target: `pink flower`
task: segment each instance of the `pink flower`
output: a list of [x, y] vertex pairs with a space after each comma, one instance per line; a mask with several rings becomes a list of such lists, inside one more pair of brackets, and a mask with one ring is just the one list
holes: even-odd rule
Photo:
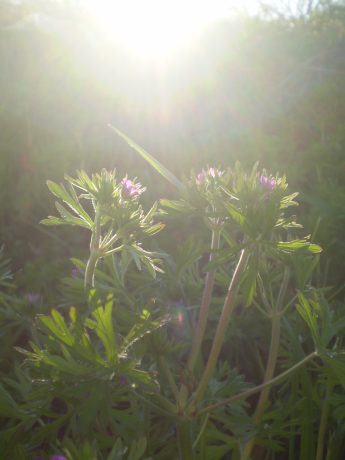
[[223, 173], [223, 171], [221, 171], [215, 168], [211, 167], [210, 169], [209, 167], [208, 173], [212, 178], [221, 177]]
[[220, 177], [223, 175], [223, 171], [221, 171], [216, 168], [210, 167], [207, 171], [203, 170], [196, 176], [196, 183], [199, 185], [203, 184], [208, 178], [217, 179], [215, 178]]
[[139, 196], [145, 191], [145, 187], [142, 187], [141, 183], [135, 183], [131, 180], [126, 177], [128, 176], [126, 176], [122, 179], [121, 183], [123, 192], [126, 197], [131, 198], [135, 198]]
[[265, 188], [271, 191], [275, 189], [277, 185], [277, 182], [275, 178], [264, 176], [266, 175], [261, 175], [260, 178], [260, 184]]
[[206, 175], [204, 171], [200, 172], [196, 177], [196, 182], [199, 184], [205, 183], [204, 182], [206, 178]]

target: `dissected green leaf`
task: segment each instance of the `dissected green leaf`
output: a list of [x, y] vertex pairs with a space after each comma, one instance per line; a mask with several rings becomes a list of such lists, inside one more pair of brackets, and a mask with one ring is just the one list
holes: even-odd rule
[[55, 196], [59, 198], [64, 202], [82, 219], [88, 224], [90, 229], [93, 225], [93, 221], [86, 211], [82, 207], [76, 195], [73, 197], [68, 193], [66, 189], [62, 184], [58, 184], [48, 180], [47, 185], [49, 189]]
[[318, 324], [318, 319], [319, 315], [315, 309], [315, 304], [313, 305], [302, 293], [298, 293], [298, 302], [296, 306], [297, 310], [309, 327], [311, 333], [315, 344], [317, 348], [321, 345]]
[[43, 324], [59, 339], [64, 343], [71, 346], [75, 343], [75, 339], [69, 330], [62, 316], [58, 311], [53, 309], [50, 316], [41, 316], [40, 319]]
[[323, 356], [323, 359], [331, 369], [333, 373], [336, 377], [338, 381], [339, 384], [342, 385], [344, 390], [345, 390], [345, 358], [343, 357], [339, 357], [335, 354], [330, 353], [327, 357], [327, 355]]
[[96, 321], [95, 331], [98, 336], [101, 340], [104, 346], [109, 363], [117, 363], [117, 347], [115, 335], [113, 326], [112, 313], [112, 301], [108, 301], [104, 308], [101, 306], [94, 310], [92, 314]]
[[132, 442], [127, 460], [140, 460], [144, 454], [147, 446], [147, 442], [145, 437], [141, 436], [136, 442], [136, 440]]
[[285, 242], [280, 242], [276, 243], [276, 247], [284, 252], [293, 252], [300, 249], [305, 249], [310, 252], [314, 254], [319, 254], [322, 250], [320, 246], [316, 244], [309, 243], [308, 241], [300, 239], [301, 240], [296, 240]]

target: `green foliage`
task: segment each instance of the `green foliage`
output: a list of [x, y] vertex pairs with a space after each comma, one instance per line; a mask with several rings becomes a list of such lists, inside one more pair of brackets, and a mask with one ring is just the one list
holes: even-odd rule
[[[166, 318], [153, 320], [147, 315], [137, 318], [135, 325], [123, 336], [115, 331], [111, 298], [104, 307], [100, 305], [93, 309], [91, 316], [82, 318], [73, 306], [69, 313], [69, 324], [58, 311], [53, 310], [50, 315], [40, 317], [41, 329], [39, 344], [31, 343], [32, 351], [18, 349], [25, 357], [30, 374], [24, 374], [20, 371], [21, 385], [7, 378], [6, 386], [15, 388], [16, 394], [21, 396], [21, 402], [17, 404], [4, 387], [1, 388], [1, 414], [8, 419], [8, 434], [3, 431], [10, 453], [23, 429], [31, 428], [31, 433], [22, 438], [24, 447], [29, 441], [32, 445], [56, 441], [63, 427], [65, 446], [74, 445], [68, 443], [67, 439], [94, 439], [98, 450], [105, 452], [108, 447], [114, 445], [110, 458], [117, 458], [116, 455], [126, 455], [118, 458], [140, 459], [146, 449], [146, 442], [143, 437], [136, 442], [131, 441], [138, 432], [139, 426], [144, 433], [144, 423], [139, 423], [141, 406], [136, 397], [136, 388], [145, 387], [146, 391], [157, 392], [157, 386], [153, 374], [138, 367], [141, 354], [138, 350], [143, 337], [168, 324]], [[85, 452], [96, 454], [88, 443], [83, 443]], [[75, 449], [66, 449], [72, 459], [78, 458]], [[130, 448], [121, 447], [122, 439], [129, 443]], [[117, 432], [118, 441], [114, 444], [114, 436]], [[29, 388], [23, 393], [25, 386]]]
[[[12, 451], [22, 433], [30, 431], [21, 441], [23, 456], [28, 449], [44, 450], [46, 445], [63, 448], [68, 458], [74, 459], [81, 448], [85, 457], [144, 459], [176, 456], [175, 436], [170, 433], [176, 431], [181, 452], [192, 452], [199, 458], [223, 458], [226, 454], [246, 459], [253, 442], [273, 452], [282, 450], [291, 437], [290, 428], [295, 426], [295, 409], [282, 415], [279, 399], [267, 407], [269, 387], [318, 355], [330, 370], [329, 378], [342, 380], [344, 372], [338, 350], [329, 348], [343, 327], [344, 320], [335, 322], [330, 307], [312, 299], [306, 286], [316, 265], [310, 259], [322, 249], [305, 238], [294, 238], [291, 232], [300, 226], [286, 214], [286, 209], [295, 205], [296, 194], [286, 195], [286, 179], [259, 172], [256, 165], [248, 175], [239, 165], [224, 172], [210, 167], [188, 181], [181, 201], [162, 201], [163, 212], [154, 204], [146, 214], [138, 200], [144, 188], [126, 178], [119, 183], [114, 172], [89, 175], [81, 171], [76, 179], [66, 176], [69, 193], [64, 186], [49, 182], [49, 190], [71, 209], [72, 213], [56, 202], [61, 218], [50, 218], [42, 223], [86, 227], [91, 234], [89, 261], [72, 260], [78, 272], [76, 276], [65, 278], [65, 295], [79, 305], [69, 307], [68, 316], [55, 307], [50, 314], [38, 315], [29, 350], [16, 346], [24, 357], [23, 370], [17, 369], [15, 378], [7, 378], [1, 390], [1, 402], [5, 423], [3, 438], [7, 453]], [[233, 365], [235, 356], [219, 357], [223, 341], [228, 342], [225, 326], [237, 302], [246, 306], [256, 305], [258, 314], [273, 322], [263, 386], [249, 386]], [[298, 348], [297, 356], [290, 356], [290, 368], [274, 379], [281, 337], [280, 317], [287, 313], [296, 296], [287, 294], [292, 272], [300, 289], [297, 308], [309, 327], [316, 351], [306, 356], [299, 346], [296, 333], [289, 325], [290, 337]], [[213, 334], [207, 332], [199, 344], [213, 342], [208, 358], [202, 351], [195, 369], [175, 364], [185, 362], [191, 339], [200, 333], [198, 303], [203, 286], [202, 277], [206, 269], [208, 276], [219, 271], [217, 292], [212, 302], [219, 306], [227, 288], [219, 325]], [[189, 238], [170, 253], [143, 250], [140, 239], [155, 234], [165, 226], [152, 221], [158, 215], [168, 223], [182, 214], [206, 229]], [[206, 249], [205, 238], [210, 233], [219, 232], [220, 247], [211, 252], [210, 262], [200, 266], [200, 260]], [[245, 399], [255, 392], [261, 392], [256, 411], [250, 417]], [[306, 426], [302, 424], [303, 442], [312, 442]], [[210, 314], [212, 329], [220, 314], [217, 309]], [[232, 339], [235, 346], [242, 338], [238, 330]], [[181, 306], [176, 312], [171, 304], [174, 297]], [[212, 295], [206, 281], [203, 297]], [[155, 280], [150, 285], [143, 266]], [[90, 200], [93, 207], [89, 211], [82, 200]], [[165, 270], [159, 269], [154, 262], [158, 257]], [[241, 255], [236, 269], [233, 262], [239, 251]], [[298, 414], [308, 409], [296, 406]], [[230, 281], [227, 268], [234, 272]], [[264, 327], [258, 334], [267, 334]], [[268, 422], [270, 429], [262, 429]], [[247, 373], [248, 366], [240, 370]]]

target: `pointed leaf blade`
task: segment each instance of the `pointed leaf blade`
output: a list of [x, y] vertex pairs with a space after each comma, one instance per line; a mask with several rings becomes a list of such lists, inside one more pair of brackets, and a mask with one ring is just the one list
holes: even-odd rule
[[163, 165], [145, 150], [137, 144], [131, 139], [119, 130], [111, 125], [108, 126], [113, 130], [132, 148], [140, 155], [160, 174], [178, 189], [182, 191], [186, 190], [184, 184], [172, 173]]

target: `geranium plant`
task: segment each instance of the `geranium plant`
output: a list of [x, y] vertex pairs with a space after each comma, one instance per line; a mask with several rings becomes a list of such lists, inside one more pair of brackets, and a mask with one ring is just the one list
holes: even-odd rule
[[[253, 168], [248, 175], [238, 163], [234, 168], [208, 167], [182, 182], [146, 152], [120, 133], [156, 169], [175, 186], [178, 194], [175, 200], [162, 199], [145, 210], [141, 202], [145, 189], [135, 178], [106, 171], [90, 176], [81, 170], [76, 179], [66, 176], [67, 186], [48, 181], [49, 190], [55, 195], [59, 217], [49, 217], [42, 222], [48, 225], [71, 225], [90, 235], [89, 252], [84, 261], [73, 259], [77, 272], [65, 282], [66, 301], [72, 292], [79, 303], [68, 308], [55, 308], [50, 314], [38, 317], [37, 332], [30, 351], [21, 349], [27, 358], [26, 376], [30, 383], [26, 391], [36, 396], [16, 414], [14, 425], [33, 430], [35, 443], [32, 449], [37, 455], [52, 454], [48, 446], [55, 446], [70, 460], [77, 458], [79, 446], [85, 451], [85, 459], [165, 459], [218, 459], [229, 458], [247, 460], [260, 457], [260, 449], [278, 451], [290, 435], [283, 427], [283, 415], [279, 410], [279, 398], [271, 389], [278, 384], [289, 385], [289, 379], [310, 366], [324, 373], [324, 362], [335, 374], [343, 363], [329, 333], [325, 333], [319, 293], [310, 282], [321, 248], [302, 235], [301, 229], [290, 209], [297, 205], [295, 193], [289, 193], [286, 178]], [[306, 336], [300, 316], [310, 328], [312, 341], [300, 349], [299, 359], [287, 351], [287, 341], [299, 343], [299, 337]], [[186, 238], [175, 240], [170, 231], [175, 221]], [[240, 359], [240, 342], [254, 351], [246, 354], [246, 362]], [[317, 449], [323, 453], [324, 438], [320, 436]], [[34, 405], [39, 394], [40, 405]], [[261, 370], [252, 373], [256, 365]]]

